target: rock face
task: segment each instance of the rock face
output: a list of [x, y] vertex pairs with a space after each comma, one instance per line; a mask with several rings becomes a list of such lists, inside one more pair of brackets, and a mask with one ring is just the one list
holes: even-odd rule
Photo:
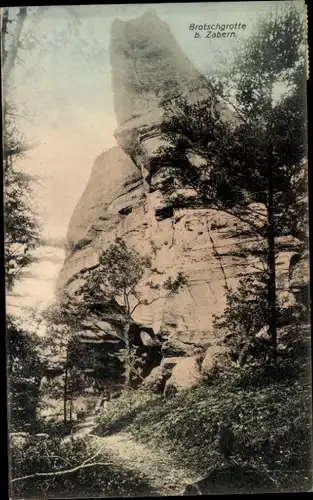
[[[137, 307], [133, 319], [144, 329], [152, 331], [163, 339], [163, 353], [167, 356], [191, 355], [195, 345], [206, 347], [218, 343], [213, 333], [213, 315], [222, 312], [225, 306], [225, 291], [236, 286], [240, 277], [254, 272], [258, 264], [261, 245], [259, 238], [247, 233], [247, 226], [228, 214], [214, 210], [188, 208], [170, 212], [164, 210], [164, 202], [155, 178], [150, 171], [150, 163], [160, 142], [158, 128], [160, 117], [159, 100], [167, 96], [168, 88], [179, 92], [187, 92], [191, 99], [202, 97], [205, 93], [200, 74], [181, 51], [168, 26], [151, 12], [140, 18], [125, 22], [117, 20], [113, 23], [111, 41], [112, 78], [118, 129], [115, 134], [119, 145], [100, 155], [96, 161], [87, 186], [73, 214], [68, 231], [68, 253], [58, 281], [58, 288], [73, 293], [83, 283], [85, 272], [97, 266], [100, 252], [118, 237], [122, 237], [128, 246], [150, 259], [151, 265], [138, 286], [138, 290], [150, 304]], [[163, 284], [168, 277], [174, 279], [180, 271], [185, 274], [188, 283], [176, 294], [165, 299], [155, 287]], [[295, 244], [284, 241], [284, 254], [278, 265], [278, 274], [288, 275], [289, 263]], [[225, 107], [225, 117], [233, 118]]]
[[[181, 50], [168, 25], [164, 22], [153, 12], [148, 11], [139, 18], [124, 22], [117, 19], [113, 23], [111, 31], [111, 41], [110, 48], [112, 71], [112, 85], [114, 96], [114, 104], [118, 125], [115, 135], [118, 142], [127, 154], [131, 156], [136, 164], [141, 170], [145, 188], [148, 192], [154, 189], [155, 180], [151, 178], [151, 166], [158, 148], [163, 142], [160, 136], [159, 124], [162, 117], [160, 102], [170, 100], [174, 97], [180, 95], [187, 95], [189, 100], [198, 100], [207, 97], [210, 93], [208, 83]], [[227, 107], [221, 103], [220, 105], [227, 120], [233, 119], [233, 115]], [[160, 204], [163, 199], [158, 192]]]
[[202, 372], [207, 376], [215, 375], [227, 370], [227, 369], [231, 364], [230, 353], [230, 349], [225, 346], [215, 345], [217, 346], [212, 346], [207, 349], [205, 356], [202, 363]]
[[199, 384], [202, 380], [201, 368], [198, 360], [193, 357], [187, 357], [180, 360], [173, 368], [171, 376], [166, 383], [165, 388], [165, 394], [179, 392], [182, 390], [191, 388]]
[[171, 376], [171, 371], [162, 366], [156, 366], [151, 372], [144, 380], [142, 384], [143, 388], [154, 393], [163, 393], [167, 379]]
[[184, 88], [192, 81], [201, 76], [182, 51], [170, 30], [169, 26], [151, 11], [145, 13], [139, 18], [133, 20], [123, 21], [116, 19], [113, 23], [111, 30], [111, 41], [110, 50], [115, 110], [119, 125], [132, 119], [142, 116], [158, 107], [160, 98], [170, 91]]

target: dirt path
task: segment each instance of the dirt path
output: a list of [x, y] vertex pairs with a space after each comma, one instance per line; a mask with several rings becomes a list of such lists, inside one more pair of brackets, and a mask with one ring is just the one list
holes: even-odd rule
[[100, 437], [93, 437], [97, 447], [105, 446], [105, 449], [110, 451], [117, 463], [120, 463], [123, 468], [144, 475], [154, 489], [161, 495], [176, 495], [181, 494], [186, 484], [196, 481], [198, 478], [192, 476], [190, 472], [182, 468], [178, 468], [173, 464], [173, 460], [165, 451], [151, 447], [137, 442], [131, 434], [122, 432], [113, 435]]
[[110, 452], [116, 463], [121, 465], [124, 470], [128, 470], [144, 476], [154, 490], [163, 496], [176, 495], [181, 495], [185, 485], [193, 482], [200, 478], [193, 476], [191, 472], [183, 468], [178, 468], [173, 459], [165, 450], [155, 448], [155, 447], [139, 443], [130, 433], [122, 432], [106, 436], [97, 436], [92, 434], [95, 427], [95, 417], [91, 414], [85, 421], [77, 425], [73, 434], [64, 438], [63, 443], [72, 439], [83, 439], [87, 438], [92, 446], [96, 451], [103, 447], [105, 450]]

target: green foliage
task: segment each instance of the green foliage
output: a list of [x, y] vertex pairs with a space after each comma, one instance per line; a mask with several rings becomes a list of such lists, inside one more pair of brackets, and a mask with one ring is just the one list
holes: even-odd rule
[[75, 308], [70, 309], [66, 307], [66, 303], [61, 304], [53, 304], [43, 311], [42, 316], [46, 323], [48, 335], [41, 342], [41, 349], [43, 357], [48, 360], [52, 357], [58, 359], [57, 365], [60, 377], [56, 378], [48, 379], [44, 387], [45, 396], [50, 398], [63, 399], [63, 416], [64, 422], [71, 421], [73, 398], [81, 393], [85, 386], [81, 369], [86, 367], [85, 363], [86, 359], [82, 354], [81, 344], [77, 343], [76, 338], [77, 331], [80, 327], [79, 320], [74, 314]]
[[[107, 497], [142, 496], [152, 492], [144, 477], [137, 476], [122, 468], [119, 464], [115, 464], [109, 453], [104, 449], [99, 456], [89, 462], [103, 464], [78, 470], [72, 473], [57, 476], [35, 477], [12, 483], [11, 494], [12, 498], [57, 497]], [[23, 448], [11, 443], [10, 449], [11, 479], [35, 473], [65, 471], [82, 464], [94, 455], [96, 451], [84, 440], [78, 440], [64, 444], [57, 438], [44, 439], [33, 436], [29, 445]]]
[[[195, 102], [185, 97], [180, 97], [164, 105], [164, 117], [161, 127], [166, 146], [160, 147], [158, 156], [152, 164], [152, 175], [163, 168], [171, 182], [164, 183], [163, 192], [172, 204], [176, 202], [182, 206], [182, 201], [175, 197], [175, 189], [180, 188], [191, 190], [196, 194], [190, 200], [193, 207], [195, 197], [200, 205], [224, 211], [245, 222], [252, 231], [266, 240], [267, 258], [266, 262], [268, 275], [266, 279], [268, 308], [265, 312], [270, 336], [276, 351], [277, 332], [275, 238], [279, 236], [291, 235], [306, 242], [307, 222], [306, 180], [305, 163], [307, 146], [306, 141], [305, 38], [303, 15], [295, 8], [287, 5], [261, 21], [257, 29], [238, 52], [234, 64], [221, 82], [204, 82], [202, 95], [207, 89], [207, 97]], [[260, 202], [265, 208], [265, 215], [251, 206]], [[251, 302], [246, 307], [251, 310]]]
[[144, 272], [144, 261], [138, 254], [133, 251], [130, 251], [123, 240], [117, 238], [115, 244], [110, 246], [109, 249], [103, 252], [100, 257], [100, 266], [103, 279], [107, 281], [109, 285], [112, 289], [113, 293], [120, 293], [121, 290], [126, 290], [137, 285]]
[[306, 136], [306, 56], [304, 8], [290, 4], [285, 4], [278, 7], [276, 12], [260, 20], [255, 32], [248, 38], [236, 55], [232, 67], [224, 74], [224, 97], [227, 102], [232, 102], [241, 121], [238, 138], [242, 137], [241, 150], [244, 160], [240, 168], [244, 183], [250, 184], [249, 193], [253, 200], [268, 203], [266, 195], [268, 190], [267, 181], [270, 173], [273, 177], [274, 203], [274, 235], [291, 234], [305, 240], [305, 219], [307, 215], [307, 205], [305, 199], [307, 187], [305, 160], [307, 147]]
[[10, 429], [13, 431], [23, 430], [26, 428], [30, 428], [34, 425], [36, 418], [36, 411], [38, 403], [39, 391], [39, 385], [42, 374], [43, 367], [38, 355], [38, 344], [35, 337], [22, 329], [17, 323], [15, 319], [7, 314], [6, 323], [7, 347], [7, 371], [9, 384], [8, 401], [10, 421]]
[[203, 81], [208, 97], [195, 103], [181, 96], [172, 102], [164, 104], [164, 120], [161, 126], [163, 135], [170, 145], [160, 148], [159, 156], [154, 163], [155, 170], [165, 169], [172, 181], [164, 185], [164, 193], [171, 196], [177, 187], [194, 188], [199, 202], [207, 206], [222, 209], [248, 221], [254, 229], [265, 235], [267, 230], [266, 219], [262, 220], [264, 228], [250, 221], [248, 205], [252, 202], [264, 203], [268, 208], [268, 179], [272, 176], [274, 196], [273, 205], [274, 214], [273, 227], [275, 236], [290, 234], [305, 239], [303, 228], [307, 210], [305, 198], [306, 190], [305, 158], [306, 154], [306, 114], [304, 22], [302, 15], [292, 5], [261, 21], [257, 29], [237, 53], [234, 63], [217, 82]]
[[122, 429], [133, 420], [134, 416], [139, 417], [141, 413], [146, 407], [146, 405], [155, 401], [160, 402], [160, 396], [155, 395], [146, 391], [138, 390], [124, 390], [118, 399], [110, 401], [110, 405], [102, 412], [97, 416], [97, 433], [101, 435], [108, 432], [117, 432]]
[[31, 208], [32, 185], [35, 180], [18, 168], [18, 162], [24, 157], [28, 147], [26, 144], [25, 139], [20, 133], [17, 127], [12, 107], [5, 103], [3, 117], [4, 130], [3, 139], [3, 161], [4, 183], [4, 217], [5, 239], [5, 281], [7, 290], [11, 291], [14, 285], [15, 281], [23, 276], [23, 269], [34, 261], [33, 251], [38, 245], [39, 241], [38, 228], [38, 224]]
[[[138, 294], [136, 288], [146, 269], [150, 264], [146, 258], [142, 257], [136, 252], [128, 248], [122, 239], [116, 238], [115, 242], [100, 254], [99, 264], [96, 268], [92, 269], [84, 276], [85, 282], [76, 294], [76, 299], [67, 297], [63, 297], [61, 305], [64, 317], [69, 323], [72, 317], [74, 323], [84, 318], [88, 315], [92, 315], [100, 319], [104, 319], [106, 315], [111, 314], [119, 318], [121, 324], [126, 324], [132, 322], [132, 314], [136, 307], [141, 303], [141, 299]], [[131, 300], [136, 303], [131, 305]]]
[[109, 248], [101, 253], [99, 261], [99, 266], [88, 274], [85, 286], [82, 289], [84, 301], [85, 302], [94, 304], [97, 299], [100, 303], [111, 301], [121, 295], [125, 301], [124, 305], [126, 308], [128, 295], [132, 293], [134, 289], [142, 277], [144, 272], [146, 261], [135, 252], [128, 249], [123, 239], [117, 238], [115, 242], [109, 246]]
[[164, 289], [168, 290], [175, 293], [179, 290], [179, 288], [184, 286], [188, 284], [187, 278], [183, 272], [179, 272], [176, 278], [174, 278], [174, 279], [170, 277], [165, 281], [163, 285]]
[[[214, 328], [218, 336], [224, 335], [224, 341], [232, 348], [234, 357], [240, 360], [241, 354], [248, 345], [254, 342], [255, 336], [263, 327], [267, 325], [267, 320], [269, 312], [268, 307], [267, 292], [268, 280], [267, 273], [263, 272], [257, 272], [241, 279], [236, 291], [228, 291], [226, 298], [226, 307], [222, 314], [214, 318]], [[255, 353], [256, 357], [265, 352], [256, 348]], [[264, 350], [268, 352], [270, 346], [266, 346]]]
[[[214, 317], [214, 329], [217, 337], [222, 338], [225, 344], [232, 349], [232, 358], [242, 366], [246, 363], [257, 365], [268, 362], [273, 351], [273, 344], [268, 335], [268, 320], [269, 310], [267, 294], [268, 290], [268, 277], [266, 271], [260, 271], [244, 277], [239, 282], [237, 289], [228, 291], [226, 297], [227, 304], [223, 313]], [[280, 357], [281, 362], [287, 357], [289, 363], [293, 366], [297, 363], [301, 363], [307, 343], [306, 325], [308, 314], [308, 310], [299, 304], [288, 307], [276, 306], [278, 333], [278, 349], [275, 354]], [[297, 359], [299, 353], [301, 358]]]
[[166, 449], [175, 457], [178, 467], [182, 465], [200, 475], [206, 475], [209, 469], [223, 461], [219, 451], [217, 431], [219, 421], [230, 424], [235, 435], [235, 459], [238, 463], [250, 465], [270, 475], [276, 483], [280, 491], [308, 491], [311, 483], [311, 395], [309, 379], [286, 378], [284, 372], [279, 379], [279, 368], [275, 367], [276, 382], [272, 372], [267, 376], [268, 368], [261, 368], [257, 371], [244, 369], [235, 371], [209, 385], [205, 385], [185, 391], [166, 399], [162, 396], [146, 396], [146, 401], [141, 401], [135, 392], [120, 402], [116, 402], [108, 414], [101, 415], [101, 425], [100, 432], [124, 430], [132, 433], [136, 439], [156, 448]]
[[231, 71], [233, 87], [237, 89], [236, 100], [239, 106], [245, 108], [248, 101], [254, 116], [260, 117], [266, 112], [269, 102], [273, 98], [271, 86], [273, 82], [280, 82], [286, 84], [286, 93], [293, 91], [296, 86], [301, 85], [304, 95], [305, 89], [305, 58], [306, 54], [305, 41], [305, 10], [302, 5], [298, 7], [290, 3], [285, 3], [274, 12], [260, 20], [254, 33], [246, 40], [241, 49], [236, 55]]
[[[159, 168], [165, 169], [173, 182], [164, 184], [163, 189], [164, 194], [171, 196], [176, 188], [191, 188], [195, 190], [202, 204], [219, 208], [221, 204], [220, 200], [221, 196], [223, 203], [232, 206], [236, 202], [243, 202], [243, 195], [232, 181], [230, 175], [235, 167], [231, 161], [233, 137], [233, 128], [231, 124], [223, 119], [223, 113], [216, 96], [208, 89], [208, 99], [193, 103], [185, 97], [178, 97], [171, 103], [167, 103], [164, 112], [164, 119], [161, 125], [161, 130], [165, 139], [169, 142], [169, 146], [162, 146], [159, 151], [159, 157], [152, 166], [155, 170]], [[201, 159], [201, 164], [195, 163], [195, 155]]]
[[124, 367], [127, 363], [130, 371], [130, 386], [136, 386], [142, 382], [143, 378], [142, 376], [145, 363], [145, 358], [138, 355], [139, 347], [131, 345], [129, 350], [121, 348], [116, 355], [117, 359], [119, 359]]
[[101, 330], [100, 321], [114, 319], [116, 328], [104, 332], [107, 336], [113, 338], [116, 342], [109, 356], [115, 356], [123, 365], [126, 385], [138, 384], [142, 379], [143, 368], [145, 364], [145, 359], [137, 354], [138, 349], [135, 345], [131, 327], [135, 324], [134, 313], [137, 308], [142, 305], [148, 306], [159, 299], [167, 297], [176, 292], [188, 282], [185, 276], [181, 271], [176, 277], [170, 277], [162, 284], [155, 284], [151, 281], [146, 283], [152, 289], [158, 291], [150, 301], [144, 297], [144, 291], [137, 289], [146, 269], [151, 269], [151, 261], [147, 256], [143, 257], [133, 250], [129, 249], [122, 239], [116, 238], [115, 242], [100, 254], [98, 266], [85, 272], [83, 276], [84, 282], [72, 298], [64, 292], [59, 303], [49, 307], [44, 313], [44, 317], [54, 338], [60, 337], [60, 342], [55, 346], [60, 349], [60, 343], [68, 343], [70, 339], [75, 339], [75, 333], [83, 328], [81, 324], [87, 318], [91, 321], [94, 331]]

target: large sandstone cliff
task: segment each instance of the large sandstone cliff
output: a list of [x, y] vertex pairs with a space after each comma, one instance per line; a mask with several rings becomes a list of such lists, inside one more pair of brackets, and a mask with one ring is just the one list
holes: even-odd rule
[[[177, 294], [169, 298], [156, 300], [150, 305], [142, 305], [136, 309], [134, 320], [142, 326], [162, 335], [165, 341], [164, 350], [189, 354], [194, 345], [205, 345], [217, 343], [213, 333], [213, 315], [222, 311], [225, 306], [225, 291], [237, 285], [239, 277], [254, 272], [259, 263], [260, 240], [247, 232], [247, 228], [235, 218], [217, 210], [187, 208], [168, 213], [164, 208], [164, 201], [155, 179], [150, 171], [150, 161], [160, 143], [158, 126], [161, 115], [159, 100], [167, 96], [170, 88], [180, 92], [186, 92], [193, 99], [205, 94], [206, 90], [201, 87], [201, 76], [182, 52], [166, 24], [152, 13], [148, 13], [138, 19], [124, 22], [117, 20], [112, 25], [111, 55], [114, 102], [118, 125], [116, 133], [117, 146], [99, 156], [95, 163], [89, 182], [73, 214], [68, 232], [68, 253], [59, 278], [58, 287], [73, 291], [83, 282], [85, 271], [97, 265], [99, 252], [104, 249], [118, 236], [123, 238], [129, 247], [136, 249], [141, 255], [150, 256], [151, 264], [140, 284], [140, 289], [149, 302], [159, 294], [147, 283], [161, 284], [169, 277], [175, 277], [181, 270], [187, 277], [188, 284]], [[288, 274], [289, 260], [294, 251], [295, 241], [284, 239], [284, 252], [280, 254], [278, 262], [279, 287], [285, 290], [288, 297]], [[232, 116], [225, 106], [225, 116], [232, 120]]]

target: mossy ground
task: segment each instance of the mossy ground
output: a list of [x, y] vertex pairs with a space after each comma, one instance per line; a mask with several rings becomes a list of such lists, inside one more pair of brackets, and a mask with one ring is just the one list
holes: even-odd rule
[[167, 398], [163, 396], [150, 396], [144, 393], [136, 392], [125, 393], [107, 412], [99, 417], [98, 432], [127, 432], [133, 435], [136, 440], [156, 449], [166, 449], [176, 460], [177, 465], [185, 467], [195, 474], [205, 475], [209, 469], [223, 461], [219, 451], [217, 436], [217, 425], [220, 421], [231, 423], [235, 436], [234, 458], [237, 462], [250, 465], [270, 475], [280, 491], [309, 491], [311, 483], [311, 411], [312, 405], [310, 379], [302, 375], [300, 379], [276, 371], [276, 379], [266, 369], [237, 371], [222, 378]]

